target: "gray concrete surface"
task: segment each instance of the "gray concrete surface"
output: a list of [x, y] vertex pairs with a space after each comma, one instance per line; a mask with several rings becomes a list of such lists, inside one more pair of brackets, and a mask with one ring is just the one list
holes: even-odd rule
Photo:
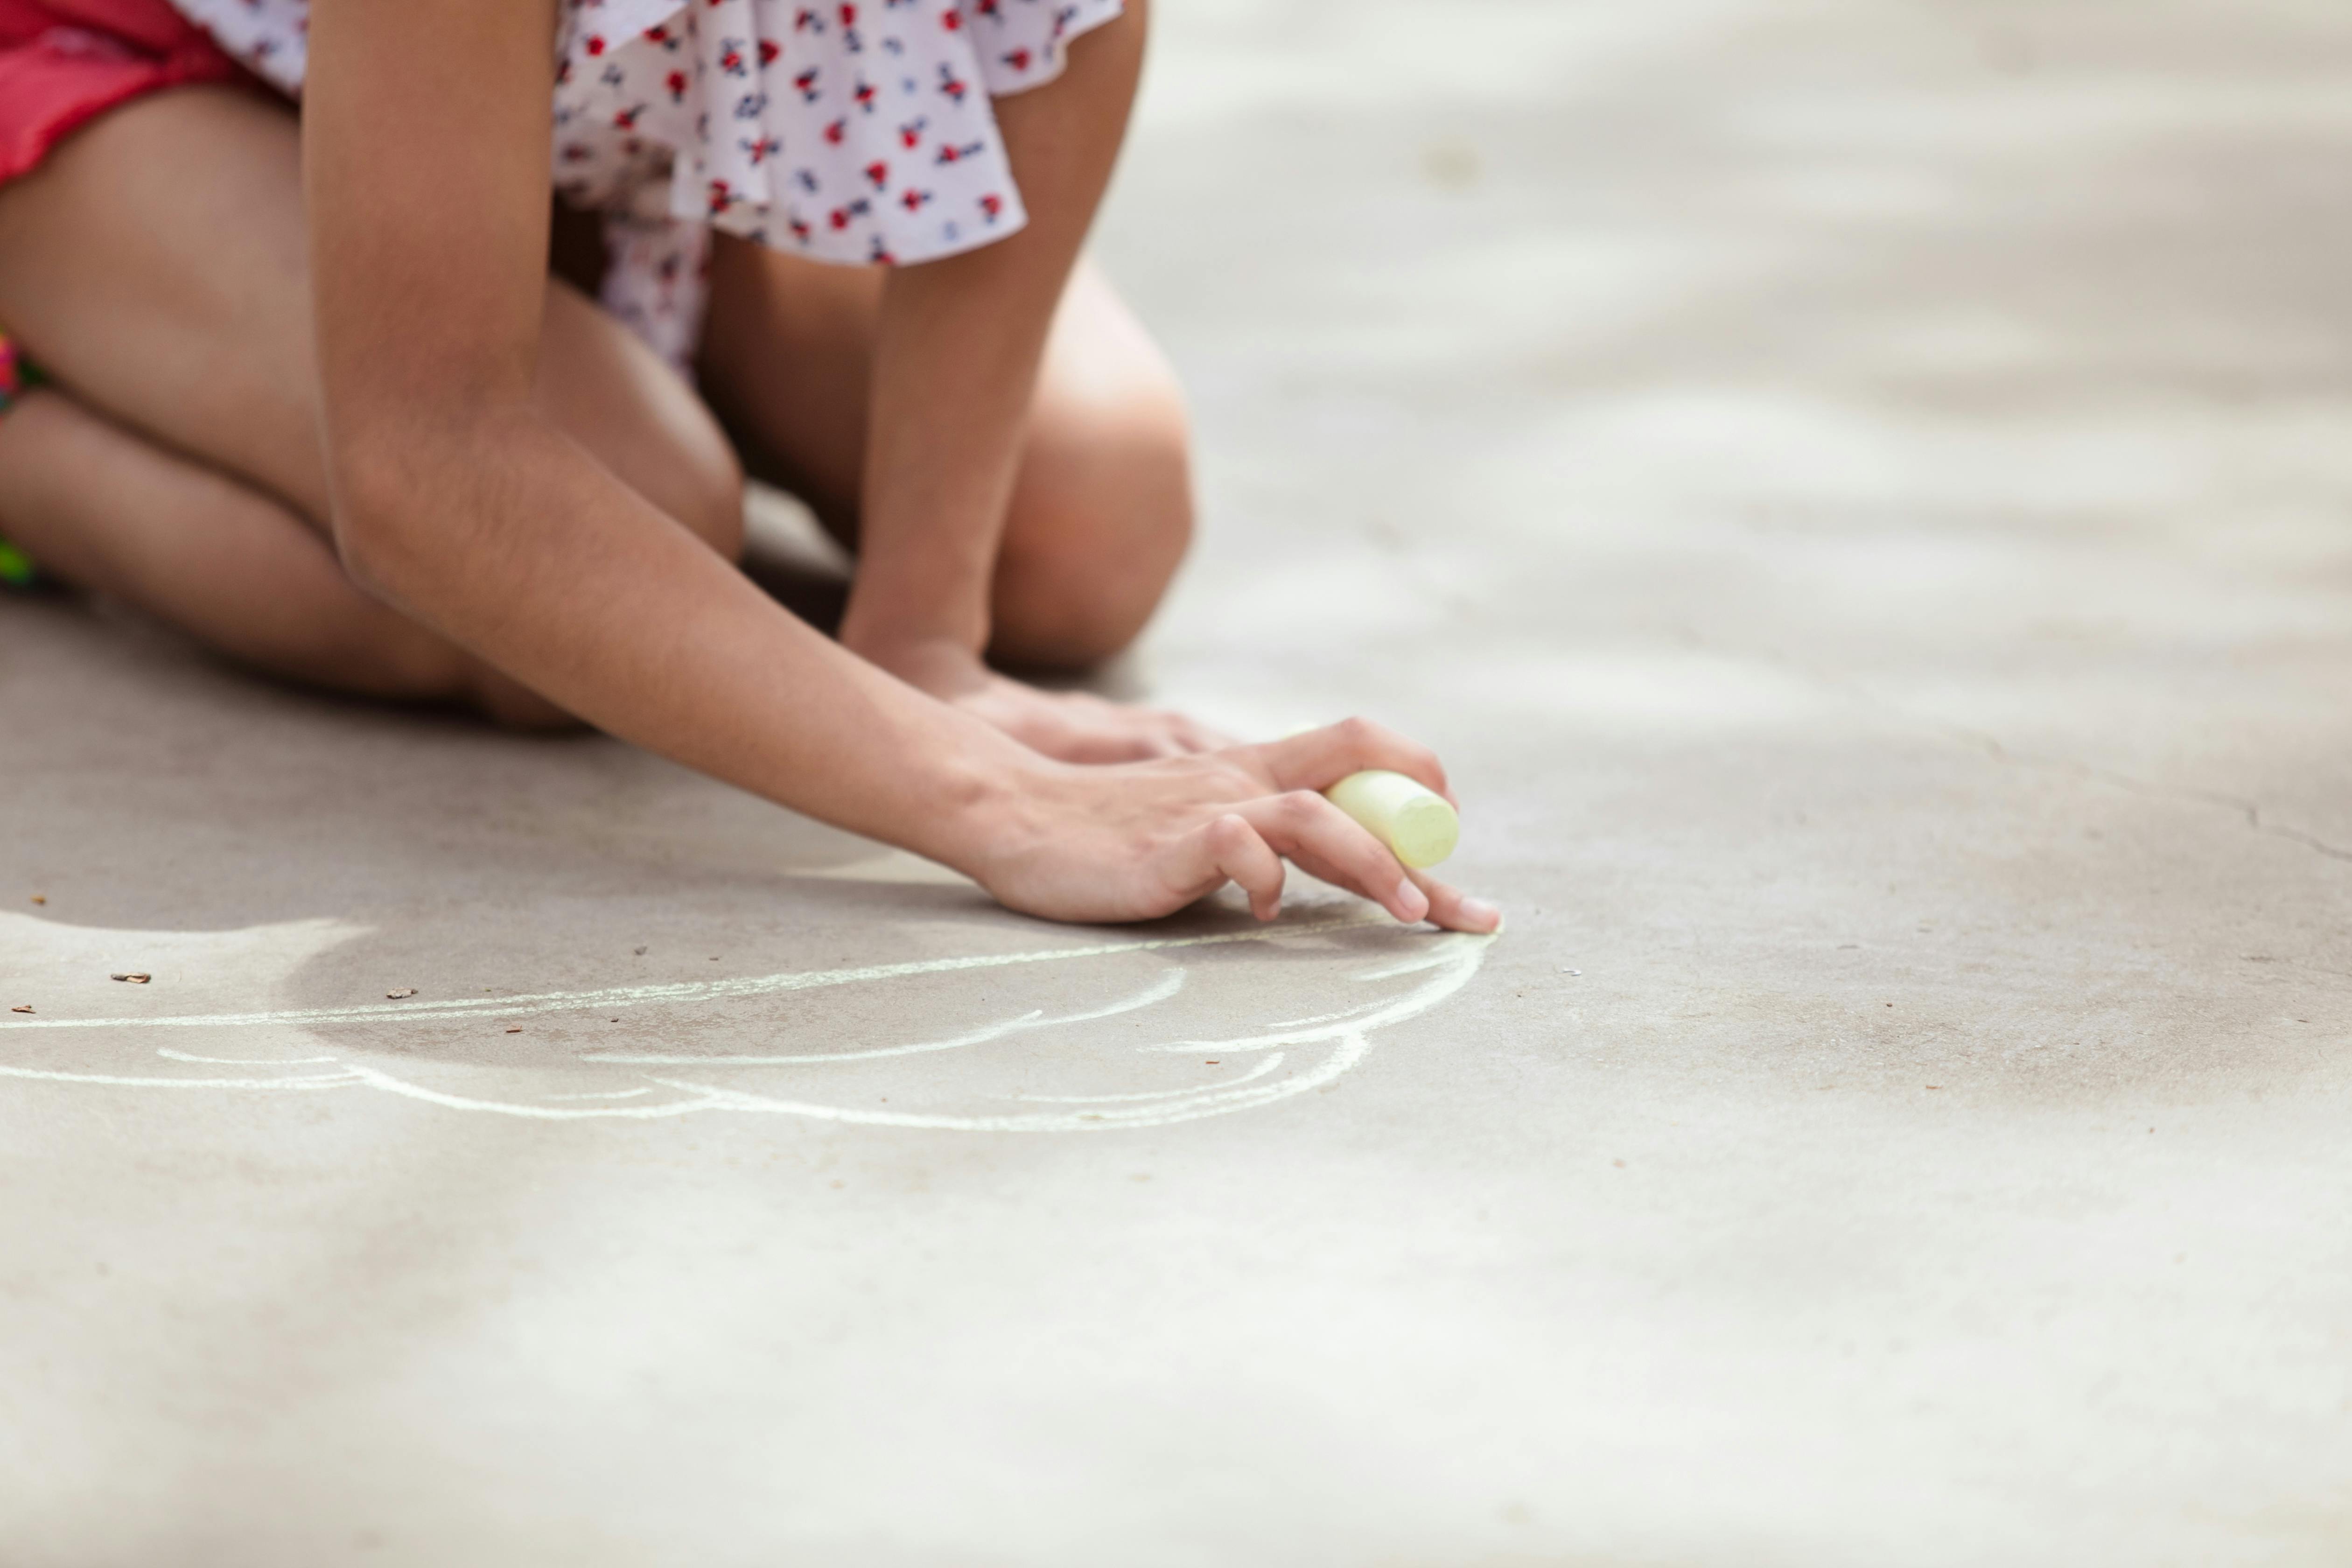
[[1231, 908], [1126, 934], [1055, 930], [996, 912], [966, 887], [598, 740], [538, 743], [251, 685], [148, 633], [60, 605], [0, 602], [1, 1000], [0, 1151], [0, 1555], [12, 1564], [2336, 1564], [2352, 1558], [2352, 13], [2321, 1], [1814, 4], [1164, 0], [1162, 50], [1103, 247], [1197, 390], [1211, 528], [1133, 679], [1236, 724], [1373, 711], [1440, 744], [1469, 803], [1460, 873], [1512, 912], [1491, 948], [1346, 925], [1326, 894], [1276, 939], [1070, 952], [1242, 932]]

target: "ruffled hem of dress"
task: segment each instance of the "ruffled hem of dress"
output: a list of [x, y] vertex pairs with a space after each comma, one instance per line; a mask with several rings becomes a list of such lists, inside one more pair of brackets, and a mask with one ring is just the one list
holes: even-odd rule
[[[753, 137], [734, 145], [761, 150], [744, 166], [711, 168], [706, 161], [720, 103], [699, 67], [689, 82], [675, 62], [665, 73], [675, 103], [642, 116], [623, 104], [625, 157], [593, 160], [608, 171], [619, 161], [640, 170], [667, 161], [667, 174], [653, 175], [633, 206], [638, 222], [652, 216], [657, 202], [671, 220], [699, 224], [812, 259], [837, 265], [908, 265], [942, 258], [982, 247], [1025, 228], [1027, 216], [987, 103], [1056, 81], [1066, 71], [1068, 45], [1124, 14], [1123, 0], [959, 0], [943, 9], [965, 19], [955, 28], [982, 91], [972, 93], [982, 121], [975, 138], [940, 148], [940, 163], [969, 163], [972, 173], [994, 170], [992, 188], [966, 197], [971, 209], [956, 216], [927, 216], [929, 194], [917, 185], [893, 192], [879, 172], [898, 150], [876, 132], [870, 104], [827, 125], [830, 144], [812, 159], [803, 153], [797, 190], [783, 189], [785, 165], [795, 126], [778, 122], [804, 104], [772, 102], [763, 89], [745, 95], [730, 119], [758, 121]], [[708, 13], [693, 0], [607, 0], [569, 10], [559, 66], [564, 80], [621, 79], [625, 58], [656, 49], [677, 50]], [[759, 36], [722, 40], [721, 68], [761, 74], [783, 49]], [[992, 57], [973, 36], [984, 23], [1019, 22], [1026, 14], [1046, 33]], [[821, 32], [836, 16], [845, 30], [864, 6], [796, 7], [795, 34], [813, 23]], [[826, 189], [824, 179], [847, 171], [872, 174], [875, 188]], [[587, 205], [613, 205], [591, 185], [572, 193]], [[793, 79], [811, 105], [816, 100], [806, 75]], [[697, 109], [692, 118], [660, 110], [688, 105]], [[759, 108], [748, 117], [742, 104], [756, 96]]]
[[1069, 18], [1055, 37], [1049, 69], [1016, 85], [991, 88], [992, 97], [1016, 96], [1057, 80], [1067, 70], [1067, 45], [1099, 27], [1118, 19], [1124, 12], [1124, 0], [1097, 0], [1090, 4], [1066, 4], [1059, 11]]
[[299, 100], [307, 70], [308, 0], [172, 0], [176, 11], [204, 29], [224, 52], [289, 97]]
[[[572, 70], [591, 68], [593, 62], [657, 29], [667, 29], [674, 18], [691, 9], [696, 0], [587, 0], [587, 4], [564, 11], [558, 60]], [[989, 83], [992, 97], [1015, 96], [1057, 79], [1066, 71], [1066, 45], [1124, 15], [1124, 0], [1055, 0], [1053, 11], [1055, 28], [1049, 39], [1050, 53], [1039, 60], [1040, 72], [1016, 85]], [[975, 9], [984, 16], [997, 16], [1007, 0], [978, 0]], [[187, 0], [196, 5], [219, 4], [221, 0]], [[234, 0], [236, 5], [251, 6], [258, 0]], [[1013, 4], [1036, 4], [1039, 0], [1010, 0]], [[814, 8], [797, 7], [804, 16]]]

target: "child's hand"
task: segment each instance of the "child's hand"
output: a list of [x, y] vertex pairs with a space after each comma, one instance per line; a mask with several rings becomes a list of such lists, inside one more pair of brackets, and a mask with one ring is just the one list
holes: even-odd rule
[[875, 653], [874, 661], [926, 692], [980, 719], [1044, 755], [1066, 763], [1096, 764], [1139, 762], [1206, 752], [1235, 744], [1232, 739], [1178, 713], [1111, 701], [1087, 692], [1048, 692], [993, 672], [971, 653], [943, 641]]
[[1100, 764], [1138, 762], [1202, 753], [1234, 744], [1234, 741], [1179, 713], [1115, 702], [1087, 692], [1049, 692], [985, 670], [981, 683], [946, 700], [1045, 755], [1066, 763]]
[[1496, 908], [1401, 865], [1385, 845], [1318, 793], [1352, 772], [1392, 768], [1445, 794], [1444, 771], [1429, 751], [1366, 721], [1353, 720], [1283, 741], [1142, 763], [1057, 770], [1000, 805], [967, 869], [1005, 905], [1045, 918], [1079, 921], [1139, 921], [1173, 912], [1233, 881], [1243, 887], [1258, 919], [1270, 921], [1279, 910], [1286, 858], [1318, 878], [1376, 901], [1402, 922], [1429, 920], [1448, 929], [1484, 933], [1500, 927]]

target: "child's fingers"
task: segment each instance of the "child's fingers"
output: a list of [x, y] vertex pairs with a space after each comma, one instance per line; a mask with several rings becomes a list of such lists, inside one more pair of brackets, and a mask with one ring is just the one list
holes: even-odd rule
[[1058, 735], [1053, 752], [1064, 760], [1104, 763], [1152, 761], [1202, 753], [1232, 746], [1231, 741], [1181, 714], [1172, 711], [1131, 708], [1090, 696], [1063, 699]]
[[1060, 736], [1043, 737], [1045, 743], [1036, 747], [1060, 761], [1092, 766], [1107, 766], [1162, 761], [1180, 754], [1173, 747], [1150, 735], [1120, 734], [1105, 735], [1075, 729]]
[[1239, 743], [1234, 739], [1181, 714], [1171, 713], [1166, 716], [1171, 722], [1171, 731], [1184, 752], [1195, 754], [1227, 749]]
[[1354, 717], [1339, 723], [1250, 748], [1268, 770], [1278, 788], [1322, 790], [1352, 773], [1369, 769], [1386, 769], [1411, 776], [1454, 804], [1443, 765], [1431, 750], [1370, 721]]
[[1490, 933], [1501, 928], [1502, 911], [1486, 900], [1466, 895], [1460, 890], [1423, 872], [1408, 870], [1408, 874], [1429, 900], [1429, 921], [1445, 929], [1479, 934]]
[[1051, 710], [1051, 729], [1042, 728], [1031, 743], [1063, 761], [1098, 765], [1155, 761], [1185, 754], [1185, 750], [1163, 723], [1152, 721], [1153, 716], [1121, 710], [1110, 704], [1091, 700], [1086, 703], [1064, 703]]
[[1261, 921], [1270, 921], [1278, 913], [1286, 876], [1281, 858], [1243, 816], [1228, 813], [1201, 826], [1179, 844], [1179, 864], [1171, 879], [1181, 889], [1212, 891], [1228, 880], [1237, 885], [1247, 895], [1253, 913]]
[[1236, 743], [1179, 712], [1154, 710], [1136, 711], [1131, 721], [1140, 721], [1148, 728], [1162, 756], [1180, 756], [1200, 754], [1229, 747]]
[[1319, 878], [1377, 902], [1401, 921], [1413, 924], [1427, 916], [1429, 900], [1406, 874], [1386, 845], [1313, 790], [1295, 790], [1245, 803], [1237, 811], [1272, 848]]

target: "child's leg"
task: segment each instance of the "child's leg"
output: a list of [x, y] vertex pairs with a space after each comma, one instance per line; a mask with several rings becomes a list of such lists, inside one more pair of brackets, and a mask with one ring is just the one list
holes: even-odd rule
[[470, 702], [507, 722], [530, 725], [563, 722], [564, 714], [352, 585], [325, 540], [281, 505], [245, 486], [154, 446], [50, 388], [25, 395], [0, 421], [0, 491], [9, 534], [48, 574], [108, 594], [180, 627], [231, 658], [289, 679], [385, 699]]
[[[1188, 545], [1192, 523], [1189, 432], [1181, 392], [1162, 353], [1099, 272], [1082, 263], [1057, 314], [1034, 401], [993, 587], [994, 656], [1022, 665], [1083, 668], [1127, 647], [1157, 606]], [[854, 545], [880, 273], [824, 265], [721, 237], [713, 258], [711, 322], [700, 364], [705, 391], [757, 469], [807, 500], [837, 534]]]
[[[38, 173], [0, 188], [0, 317], [70, 397], [47, 417], [79, 424], [79, 439], [142, 455], [126, 465], [141, 511], [120, 513], [94, 498], [133, 499], [83, 479], [90, 497], [78, 496], [18, 438], [0, 468], [0, 528], [41, 562], [136, 598], [217, 644], [227, 622], [319, 628], [342, 606], [369, 604], [344, 580], [328, 584], [310, 568], [335, 562], [326, 540], [329, 504], [319, 431], [297, 133], [291, 114], [243, 92], [193, 89], [154, 96], [104, 116], [60, 146]], [[558, 420], [628, 484], [730, 556], [740, 545], [740, 478], [723, 437], [694, 397], [643, 345], [570, 289], [551, 289], [540, 366], [541, 396]], [[186, 549], [233, 540], [258, 575], [215, 574], [190, 598], [171, 597], [160, 563], [180, 547], [164, 518], [198, 530]], [[380, 691], [392, 678], [380, 667], [352, 679], [346, 650], [281, 641], [242, 654], [300, 679]], [[436, 658], [420, 660], [402, 644], [396, 688], [426, 665], [457, 668], [472, 661], [419, 627]], [[490, 697], [496, 678], [468, 675], [464, 689], [509, 719], [534, 717], [522, 701]], [[322, 600], [289, 607], [273, 597], [300, 582], [320, 589]], [[34, 410], [25, 405], [0, 420], [0, 435]]]

